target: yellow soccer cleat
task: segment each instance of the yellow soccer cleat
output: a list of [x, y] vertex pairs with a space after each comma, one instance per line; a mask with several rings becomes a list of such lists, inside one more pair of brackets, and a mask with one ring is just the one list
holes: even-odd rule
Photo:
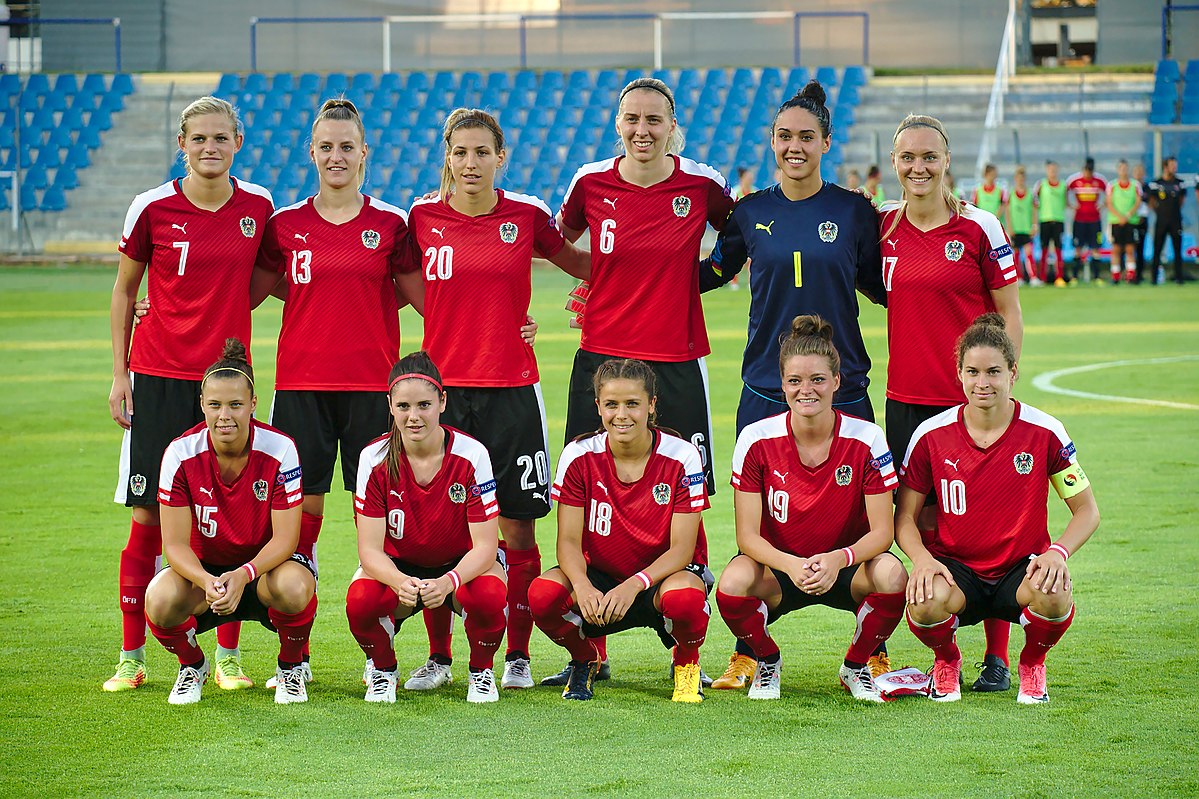
[[239, 657], [235, 655], [229, 655], [216, 661], [215, 680], [219, 688], [229, 691], [252, 688], [255, 684], [242, 670]]
[[882, 675], [891, 671], [892, 669], [888, 654], [885, 652], [879, 652], [869, 658], [867, 662], [871, 673], [872, 679], [876, 679]]
[[757, 663], [755, 659], [735, 652], [730, 658], [728, 666], [725, 673], [711, 682], [711, 688], [725, 690], [738, 690], [746, 688], [752, 679], [756, 669]]
[[144, 683], [147, 677], [146, 665], [144, 661], [127, 658], [122, 658], [119, 662], [115, 674], [103, 684], [103, 690], [107, 692], [118, 692], [136, 689]]
[[674, 692], [671, 701], [686, 703], [699, 703], [703, 701], [703, 695], [700, 680], [700, 669], [698, 664], [674, 665]]

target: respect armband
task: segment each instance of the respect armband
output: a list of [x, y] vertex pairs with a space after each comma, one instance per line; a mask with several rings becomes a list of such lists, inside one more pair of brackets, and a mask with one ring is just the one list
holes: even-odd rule
[[1064, 500], [1076, 495], [1089, 488], [1089, 480], [1080, 466], [1076, 463], [1072, 463], [1065, 469], [1051, 476], [1050, 481], [1060, 498]]

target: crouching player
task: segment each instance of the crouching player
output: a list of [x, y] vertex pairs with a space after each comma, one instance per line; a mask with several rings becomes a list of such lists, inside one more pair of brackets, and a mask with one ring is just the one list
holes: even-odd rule
[[636, 627], [649, 627], [675, 642], [673, 661], [674, 702], [702, 702], [699, 650], [705, 638], [709, 616], [707, 599], [713, 580], [706, 564], [707, 548], [699, 514], [708, 506], [702, 463], [696, 446], [655, 427], [656, 384], [653, 370], [641, 360], [615, 359], [602, 363], [594, 373], [593, 384], [603, 430], [568, 444], [562, 453], [551, 495], [558, 504], [557, 565], [535, 580], [529, 588], [530, 610], [539, 629], [570, 653], [565, 699], [590, 700], [601, 659], [594, 639]]
[[748, 696], [752, 699], [777, 699], [780, 695], [781, 657], [767, 625], [791, 611], [819, 604], [855, 613], [857, 626], [840, 672], [840, 681], [856, 700], [882, 702], [868, 663], [873, 652], [890, 637], [902, 616], [906, 573], [900, 560], [887, 551], [894, 539], [890, 491], [898, 483], [885, 437], [879, 426], [832, 409], [833, 397], [840, 384], [840, 356], [832, 343], [833, 327], [816, 315], [796, 316], [779, 352], [782, 387], [789, 410], [747, 426], [737, 439], [732, 468], [737, 543], [740, 551], [723, 571], [715, 597], [728, 628], [752, 649], [758, 661]]
[[307, 691], [300, 664], [316, 613], [315, 576], [309, 561], [295, 553], [300, 535], [301, 471], [295, 444], [289, 437], [253, 418], [256, 402], [252, 372], [242, 342], [228, 338], [221, 358], [206, 371], [200, 385], [200, 403], [206, 420], [173, 441], [164, 454], [158, 495], [161, 511], [163, 546], [171, 568], [159, 572], [146, 591], [146, 612], [152, 634], [181, 661], [178, 677], [168, 699], [171, 704], [198, 703], [209, 674], [209, 666], [197, 642], [197, 635], [228, 620], [256, 620], [279, 634], [280, 646], [274, 701], [281, 704], [307, 702]]
[[[907, 591], [909, 625], [918, 639], [933, 650], [935, 657], [930, 697], [937, 701], [958, 701], [962, 657], [955, 640], [955, 629], [993, 617], [1023, 625], [1027, 641], [1020, 655], [1018, 703], [1033, 704], [1048, 702], [1045, 668], [1046, 653], [1067, 631], [1074, 617], [1072, 585], [1066, 559], [1087, 541], [1099, 525], [1099, 512], [1087, 479], [1076, 460], [1074, 446], [1058, 419], [1013, 399], [1010, 393], [1017, 377], [1014, 345], [1005, 331], [1003, 318], [994, 313], [981, 315], [957, 342], [958, 373], [968, 401], [932, 417], [917, 427], [903, 465], [896, 514], [897, 541], [913, 563]], [[1051, 544], [1047, 528], [1047, 492], [1051, 482], [1073, 514], [1059, 540]], [[936, 533], [922, 535], [915, 521], [928, 493], [935, 489], [938, 498]]]
[[491, 461], [487, 450], [476, 440], [439, 422], [447, 402], [439, 371], [424, 350], [402, 357], [389, 374], [388, 401], [392, 420], [390, 433], [368, 444], [360, 456], [355, 497], [360, 565], [348, 589], [346, 610], [351, 631], [371, 663], [366, 672], [367, 702], [395, 703], [397, 662], [392, 640], [396, 625], [425, 607], [436, 608], [448, 602], [462, 616], [470, 647], [468, 703], [498, 702], [492, 663], [505, 629], [507, 590], [503, 565], [498, 559], [498, 511]]

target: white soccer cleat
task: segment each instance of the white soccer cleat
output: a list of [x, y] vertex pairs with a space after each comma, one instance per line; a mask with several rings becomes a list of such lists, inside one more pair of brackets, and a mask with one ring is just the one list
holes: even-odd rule
[[953, 662], [938, 660], [934, 662], [929, 698], [939, 702], [950, 702], [959, 701], [961, 697], [960, 686], [962, 660], [960, 658]]
[[[311, 683], [313, 679], [311, 667], [309, 661], [302, 661], [299, 667], [303, 674], [305, 683]], [[268, 689], [273, 689], [277, 687], [277, 676], [273, 676], [266, 681], [265, 686]]]
[[370, 685], [371, 676], [374, 671], [374, 665], [373, 658], [368, 658], [365, 662], [362, 680], [363, 685]]
[[185, 705], [199, 702], [202, 694], [202, 687], [207, 681], [209, 674], [209, 666], [207, 660], [198, 668], [187, 666], [181, 666], [175, 683], [168, 697], [168, 702], [173, 705]]
[[1043, 663], [1035, 666], [1027, 666], [1018, 663], [1019, 689], [1017, 697], [1017, 703], [1033, 705], [1049, 703], [1045, 666]]
[[759, 659], [748, 694], [749, 699], [762, 700], [780, 699], [781, 689], [781, 658], [770, 664]]
[[840, 682], [855, 700], [880, 703], [885, 701], [874, 684], [870, 667], [866, 665], [859, 669], [854, 669], [842, 664], [839, 672]]
[[404, 685], [405, 690], [416, 691], [432, 690], [452, 682], [452, 675], [450, 666], [439, 663], [429, 658], [426, 663], [411, 672]]
[[517, 658], [505, 662], [504, 670], [500, 686], [505, 689], [523, 689], [532, 688], [534, 684], [530, 668], [530, 660], [523, 658]]
[[487, 668], [477, 671], [470, 671], [467, 698], [468, 703], [483, 703], [498, 702], [499, 696], [495, 682], [494, 674], [492, 668]]
[[274, 701], [278, 704], [303, 703], [307, 702], [306, 679], [302, 665], [289, 669], [277, 668], [275, 679], [276, 684]]
[[365, 702], [384, 703], [395, 703], [397, 678], [395, 671], [376, 670], [372, 668], [365, 696]]

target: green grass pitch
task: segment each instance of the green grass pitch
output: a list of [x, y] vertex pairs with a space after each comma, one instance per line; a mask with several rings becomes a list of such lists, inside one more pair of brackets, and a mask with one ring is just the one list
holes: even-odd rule
[[[356, 561], [349, 494], [331, 495], [321, 542], [321, 603], [313, 638], [315, 678], [307, 706], [276, 707], [264, 688], [226, 694], [210, 683], [200, 705], [175, 709], [165, 702], [177, 666], [155, 641], [148, 642], [150, 682], [136, 693], [103, 694], [118, 651], [117, 562], [128, 532], [128, 512], [111, 503], [120, 435], [106, 409], [110, 364], [107, 321], [112, 267], [0, 269], [0, 558], [0, 794], [7, 796], [317, 797], [563, 795], [1181, 796], [1199, 793], [1196, 723], [1199, 707], [1190, 673], [1199, 643], [1199, 548], [1195, 535], [1199, 431], [1199, 319], [1194, 286], [1043, 289], [1022, 292], [1027, 331], [1017, 396], [1061, 418], [1077, 443], [1104, 515], [1101, 529], [1071, 562], [1079, 610], [1075, 625], [1049, 659], [1050, 706], [1017, 707], [1014, 693], [966, 696], [954, 706], [909, 699], [881, 706], [856, 705], [839, 687], [835, 673], [853, 628], [850, 616], [823, 608], [793, 614], [774, 626], [785, 657], [782, 701], [752, 704], [741, 694], [710, 691], [701, 707], [671, 704], [667, 654], [649, 630], [620, 634], [609, 644], [615, 677], [588, 703], [565, 703], [552, 688], [504, 694], [498, 704], [480, 707], [465, 704], [465, 645], [457, 625], [455, 684], [430, 695], [401, 694], [395, 706], [368, 706], [362, 702], [361, 657], [344, 620], [344, 594]], [[734, 550], [729, 471], [748, 292], [721, 291], [706, 296], [719, 491], [705, 520], [717, 572]], [[569, 278], [539, 269], [531, 309], [542, 325], [537, 345], [554, 449], [561, 441], [566, 379], [577, 338], [562, 310]], [[267, 414], [280, 306], [273, 299], [256, 313], [253, 351], [259, 364], [260, 418]], [[1048, 393], [1033, 386], [1036, 375], [1073, 366], [1188, 355], [1191, 359], [1118, 365], [1061, 376], [1055, 384], [1077, 392], [1178, 402], [1175, 408]], [[273, 672], [277, 641], [263, 629], [245, 625], [244, 663], [259, 685]], [[864, 307], [861, 320], [874, 361], [872, 396], [881, 409], [886, 356], [884, 313]], [[721, 672], [733, 639], [715, 613], [702, 661], [710, 675]], [[929, 666], [929, 653], [901, 625], [890, 645], [895, 665]], [[423, 625], [411, 620], [396, 639], [402, 670], [424, 661]], [[537, 677], [559, 669], [564, 654], [535, 631], [532, 654]], [[981, 659], [981, 628], [960, 634], [967, 663]], [[404, 351], [419, 343], [419, 321], [403, 312]], [[538, 527], [545, 563], [553, 564], [554, 523]], [[1050, 524], [1063, 524], [1065, 506], [1054, 499]]]

